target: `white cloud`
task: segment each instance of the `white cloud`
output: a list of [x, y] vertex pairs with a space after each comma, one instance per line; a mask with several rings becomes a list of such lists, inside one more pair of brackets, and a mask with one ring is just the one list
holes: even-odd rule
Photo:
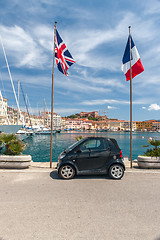
[[92, 76], [95, 74], [93, 73], [91, 74], [90, 72], [85, 69], [84, 69], [81, 67], [76, 66], [75, 68], [76, 70], [76, 74], [72, 73], [73, 78], [79, 79], [80, 83], [82, 81], [88, 83], [90, 87], [91, 84], [97, 85], [97, 87], [101, 86], [106, 87], [114, 87], [114, 91], [116, 87], [117, 88], [119, 89], [117, 90], [121, 90], [126, 92], [127, 84], [126, 86], [125, 81], [121, 81], [117, 78], [107, 78], [106, 76], [102, 77]]
[[[15, 26], [8, 27], [6, 26], [0, 25], [0, 30], [3, 41], [7, 56], [8, 56], [9, 60], [12, 58], [12, 62], [15, 66], [20, 67], [24, 66], [29, 68], [31, 67], [42, 68], [43, 66], [47, 61], [48, 57], [44, 50], [38, 43], [31, 34], [31, 31], [30, 33], [25, 31], [24, 29], [20, 27], [15, 25]], [[8, 62], [11, 63], [11, 61]]]
[[145, 14], [148, 14], [146, 15], [151, 14], [157, 14], [155, 13], [159, 14], [160, 12], [160, 1], [158, 0], [154, 0], [150, 1], [147, 2], [146, 0], [144, 7], [145, 11]]
[[106, 93], [104, 92], [109, 92], [113, 91], [109, 88], [106, 88], [102, 86], [97, 84], [95, 85], [91, 82], [89, 83], [88, 81], [87, 83], [83, 81], [84, 82], [77, 81], [74, 79], [70, 77], [69, 77], [66, 79], [62, 78], [62, 79], [56, 82], [56, 86], [60, 87], [64, 89], [66, 89], [70, 91], [76, 92], [80, 92], [84, 93], [93, 94], [95, 92]]
[[[35, 75], [29, 75], [28, 73], [28, 75], [24, 73], [25, 74], [21, 73], [13, 73], [12, 75], [12, 68], [10, 68], [12, 76], [13, 82], [15, 82], [15, 80], [17, 84], [17, 79], [18, 81], [19, 79], [21, 83], [22, 82], [32, 85], [32, 88], [34, 88], [34, 84], [33, 86], [34, 83], [36, 88], [38, 84], [40, 86], [46, 87], [51, 85], [51, 76], [45, 76], [44, 74], [42, 75], [38, 73], [35, 77]], [[9, 75], [7, 70], [2, 74], [3, 80], [3, 84], [6, 80], [7, 81], [11, 82], [10, 81]]]
[[[128, 22], [137, 27], [138, 28], [134, 28], [134, 36], [139, 49], [140, 44], [137, 43], [137, 40], [142, 43], [147, 40], [149, 42], [154, 39], [157, 33], [155, 26], [154, 20], [150, 19], [145, 20], [135, 14], [128, 12], [115, 26], [109, 27], [105, 29], [85, 29], [87, 28], [79, 29], [75, 29], [71, 30], [72, 39], [70, 39], [66, 31], [65, 35], [65, 39], [67, 39], [71, 48], [73, 52], [73, 56], [77, 59], [77, 63], [83, 66], [88, 67], [99, 69], [107, 69], [111, 71], [116, 72], [120, 71], [120, 64], [122, 56], [119, 55], [119, 51], [113, 55], [111, 49], [105, 50], [106, 54], [102, 54], [100, 51], [95, 57], [95, 52], [99, 46], [105, 45], [104, 50], [107, 45], [114, 49], [118, 44], [122, 44], [122, 40], [124, 42], [122, 46], [125, 48], [125, 46], [127, 39], [127, 32], [126, 30], [128, 26]], [[122, 52], [123, 55], [123, 49]]]
[[[104, 44], [112, 44], [113, 49], [118, 43], [119, 45], [119, 40], [127, 39], [127, 34], [125, 28], [128, 22], [132, 22], [134, 25], [138, 25], [138, 30], [134, 29], [134, 34], [139, 41], [143, 41], [145, 37], [148, 41], [155, 36], [155, 33], [153, 25], [153, 21], [149, 20], [147, 22], [139, 17], [130, 12], [123, 17], [121, 21], [113, 27], [109, 27], [105, 29], [82, 28], [72, 29], [71, 28], [63, 30], [62, 39], [64, 35], [64, 40], [67, 46], [73, 55], [77, 63], [82, 66], [97, 69], [107, 69], [114, 72], [120, 72], [120, 64], [122, 56], [119, 55], [119, 51], [113, 55], [112, 51], [107, 51], [105, 55], [100, 52], [95, 56], [94, 51], [100, 46]], [[0, 25], [0, 30], [2, 37], [3, 37], [7, 52], [16, 60], [15, 64], [19, 66], [42, 68], [48, 66], [48, 62], [51, 66], [52, 57], [53, 41], [53, 29], [46, 25], [37, 25], [27, 26], [27, 30], [18, 26], [7, 27], [7, 26]], [[125, 43], [123, 45], [125, 48]]]
[[110, 99], [99, 99], [95, 100], [89, 100], [81, 102], [81, 104], [88, 105], [100, 105], [108, 103], [115, 104], [129, 104], [129, 101], [125, 101]]
[[109, 109], [117, 109], [117, 107], [109, 106], [106, 107]]
[[148, 109], [149, 111], [154, 110], [158, 111], [159, 109], [160, 111], [160, 106], [157, 104], [151, 104]]
[[[0, 30], [4, 43], [10, 66], [14, 64], [17, 68], [13, 68], [13, 79], [19, 79], [30, 84], [32, 88], [38, 89], [39, 84], [41, 88], [51, 86], [51, 74], [46, 74], [52, 72], [53, 50], [53, 23], [49, 23], [51, 9], [55, 10], [51, 13], [59, 17], [63, 15], [64, 22], [58, 22], [58, 29], [61, 36], [76, 61], [69, 71], [71, 75], [67, 78], [59, 72], [55, 66], [55, 93], [61, 93], [61, 99], [66, 99], [65, 96], [73, 98], [73, 108], [67, 111], [76, 111], [76, 107], [77, 101], [79, 108], [81, 103], [87, 108], [87, 105], [91, 107], [96, 105], [109, 104], [108, 109], [112, 109], [117, 107], [121, 104], [129, 105], [129, 84], [125, 81], [125, 77], [120, 69], [121, 61], [128, 35], [128, 25], [131, 24], [133, 38], [140, 54], [145, 71], [134, 79], [133, 84], [133, 96], [134, 100], [133, 104], [142, 104], [142, 106], [150, 105], [149, 108], [142, 107], [142, 109], [155, 110], [159, 110], [159, 105], [155, 106], [149, 104], [156, 102], [159, 95], [158, 91], [160, 84], [159, 77], [160, 71], [158, 67], [160, 60], [160, 46], [158, 41], [159, 31], [157, 22], [159, 16], [155, 14], [159, 12], [160, 6], [159, 1], [155, 0], [153, 4], [146, 0], [145, 4], [141, 2], [137, 8], [138, 11], [126, 10], [129, 7], [123, 8], [120, 7], [110, 22], [105, 21], [99, 24], [103, 17], [98, 16], [99, 12], [95, 8], [91, 9], [86, 8], [82, 5], [78, 5], [63, 1], [63, 7], [59, 6], [57, 0], [40, 0], [38, 4], [33, 4], [33, 10], [27, 8], [28, 18], [29, 22], [26, 15], [20, 25], [16, 16], [13, 20], [13, 24], [18, 23], [18, 25], [9, 25], [10, 22], [4, 23], [7, 25], [0, 25]], [[68, 24], [68, 16], [76, 21]], [[32, 68], [32, 71], [26, 71], [22, 72], [24, 68]], [[40, 18], [44, 10], [44, 19], [40, 22]], [[19, 8], [18, 0], [16, 1], [15, 7]], [[65, 111], [65, 106], [69, 107], [66, 100], [63, 111]], [[68, 10], [63, 11], [64, 3]], [[46, 17], [47, 7], [50, 8]], [[112, 13], [108, 12], [108, 19]], [[45, 8], [42, 3], [48, 4]], [[91, 97], [96, 100], [87, 100]], [[36, 70], [44, 70], [48, 70], [39, 72]], [[33, 1], [29, 0], [30, 4]], [[94, 24], [96, 20], [97, 24]]]
[[45, 49], [49, 52], [51, 53], [52, 52], [53, 54], [53, 46], [54, 40], [53, 42], [54, 36], [54, 29], [53, 29], [50, 27], [46, 25], [39, 25], [37, 26], [32, 29], [31, 30], [33, 35], [37, 40], [41, 46], [41, 47]]
[[[109, 104], [119, 104], [117, 105], [122, 104], [131, 104], [129, 103], [131, 102], [122, 100], [108, 99], [99, 99], [95, 100], [89, 100], [81, 102], [81, 104], [88, 105], [100, 105], [108, 103]], [[143, 100], [142, 102], [139, 98], [139, 101], [133, 101], [132, 103], [136, 105], [140, 105], [143, 104]]]

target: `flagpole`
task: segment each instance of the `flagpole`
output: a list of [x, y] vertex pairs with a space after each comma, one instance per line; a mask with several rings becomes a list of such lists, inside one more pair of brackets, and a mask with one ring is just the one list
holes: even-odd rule
[[55, 22], [54, 29], [54, 43], [53, 58], [53, 63], [52, 78], [52, 88], [51, 103], [51, 136], [50, 151], [50, 168], [52, 168], [52, 149], [53, 133], [53, 106], [54, 90], [54, 72], [55, 56], [55, 42], [56, 30], [56, 26], [57, 22]]
[[130, 168], [132, 168], [132, 74], [131, 57], [132, 59], [131, 50], [131, 26], [129, 26], [129, 38], [130, 54]]

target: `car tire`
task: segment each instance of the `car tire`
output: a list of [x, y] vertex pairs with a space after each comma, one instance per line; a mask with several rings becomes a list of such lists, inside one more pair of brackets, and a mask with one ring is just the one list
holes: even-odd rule
[[61, 166], [59, 170], [59, 174], [62, 179], [67, 179], [65, 180], [69, 179], [72, 179], [75, 175], [75, 168], [72, 166], [68, 164], [64, 164], [66, 165]]
[[122, 166], [119, 164], [113, 164], [109, 169], [109, 176], [113, 179], [119, 180], [123, 177], [124, 173], [124, 169], [123, 166]]

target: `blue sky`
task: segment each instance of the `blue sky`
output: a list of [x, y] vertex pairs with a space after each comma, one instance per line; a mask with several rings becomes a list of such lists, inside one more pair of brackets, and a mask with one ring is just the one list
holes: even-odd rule
[[[133, 120], [160, 119], [160, 100], [159, 96], [160, 86], [160, 27], [160, 1], [156, 0], [147, 0], [143, 1], [135, 0], [108, 0], [104, 1], [90, 0], [41, 0], [37, 1], [29, 0], [25, 1], [19, 0], [0, 0], [0, 34], [2, 37], [16, 91], [17, 91], [17, 83], [20, 79], [24, 91], [27, 95], [32, 109], [31, 113], [37, 113], [38, 109], [43, 111], [43, 103], [45, 98], [46, 104], [46, 108], [50, 109], [51, 95], [52, 59], [53, 47], [53, 32], [54, 22], [58, 21], [57, 28], [59, 32], [76, 62], [69, 70], [69, 76], [67, 77], [58, 71], [55, 65], [54, 111], [64, 116], [83, 111], [98, 111], [102, 112], [102, 109], [107, 109], [107, 115], [111, 118], [116, 118], [129, 120], [129, 82], [126, 82], [125, 76], [121, 70], [121, 62], [125, 48], [128, 36], [128, 26], [131, 25], [131, 30], [132, 36], [141, 58], [145, 71], [133, 79]], [[1, 45], [0, 48], [0, 88], [4, 97], [8, 98], [8, 104], [14, 107], [16, 105]], [[21, 94], [20, 99], [20, 107], [24, 109], [24, 102]]]

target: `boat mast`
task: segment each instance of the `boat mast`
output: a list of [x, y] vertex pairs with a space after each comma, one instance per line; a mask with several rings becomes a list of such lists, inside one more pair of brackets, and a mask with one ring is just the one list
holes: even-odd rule
[[21, 82], [20, 85], [22, 93], [24, 99], [25, 105], [27, 112], [30, 123], [31, 129], [32, 127], [32, 125], [29, 112], [27, 104], [27, 100], [26, 102], [27, 98], [26, 96], [26, 99], [24, 93]]
[[[20, 81], [18, 79], [18, 105], [19, 103], [19, 95], [20, 85]], [[19, 118], [19, 112], [17, 107], [17, 124], [18, 126]]]
[[28, 108], [30, 112], [30, 114], [32, 114], [32, 110], [30, 102], [27, 94], [26, 95], [26, 101], [28, 105]]
[[12, 86], [15, 98], [17, 106], [20, 116], [20, 117], [22, 120], [23, 126], [24, 124], [24, 119], [22, 115], [20, 110], [18, 101], [15, 90], [12, 78], [9, 66], [7, 58], [4, 47], [3, 42], [1, 37], [0, 35], [0, 39], [3, 51], [5, 59], [7, 65], [8, 71]]
[[44, 127], [45, 125], [45, 114], [46, 116], [45, 111], [45, 97], [44, 100]]

